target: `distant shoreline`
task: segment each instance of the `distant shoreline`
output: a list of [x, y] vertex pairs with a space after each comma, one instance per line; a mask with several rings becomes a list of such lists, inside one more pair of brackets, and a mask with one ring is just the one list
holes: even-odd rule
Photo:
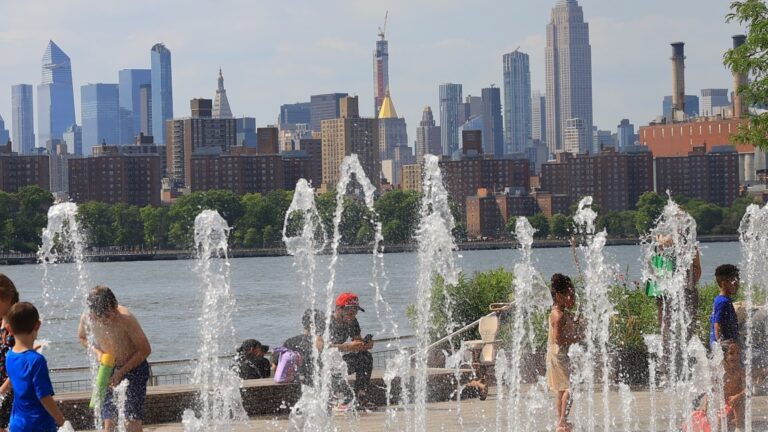
[[[191, 251], [185, 250], [165, 250], [111, 251], [87, 252], [86, 257], [87, 262], [110, 262], [184, 260], [193, 259], [195, 254]], [[242, 249], [230, 249], [229, 258], [274, 257], [287, 256], [286, 248], [280, 248]], [[466, 242], [458, 244], [459, 251], [492, 250], [513, 249], [518, 247], [518, 243], [514, 241], [501, 241], [495, 242], [479, 241], [477, 242]], [[0, 254], [0, 265], [14, 265], [37, 264], [36, 254], [29, 254]], [[553, 248], [570, 247], [570, 242], [566, 240], [535, 240], [532, 248]], [[697, 239], [703, 243], [728, 242], [739, 242], [739, 235], [715, 235], [713, 236], [702, 236]], [[389, 245], [384, 245], [384, 253], [398, 253], [413, 252], [417, 251], [417, 244]], [[372, 252], [372, 246], [342, 246], [339, 250], [339, 254], [368, 254]], [[607, 239], [607, 246], [630, 245], [638, 245], [641, 241], [637, 238], [632, 239]], [[330, 254], [330, 248], [326, 248], [325, 254]]]

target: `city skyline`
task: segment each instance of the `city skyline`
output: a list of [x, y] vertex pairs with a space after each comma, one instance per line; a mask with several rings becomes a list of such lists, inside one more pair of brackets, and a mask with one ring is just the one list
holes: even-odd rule
[[[345, 1], [330, 2], [337, 7], [308, 4], [300, 14], [288, 6], [270, 4], [269, 13], [245, 20], [242, 8], [256, 12], [259, 8], [244, 2], [216, 19], [228, 21], [225, 30], [211, 36], [193, 33], [196, 24], [210, 23], [210, 14], [185, 9], [169, 23], [161, 19], [162, 12], [141, 22], [122, 18], [135, 16], [135, 11], [150, 7], [149, 2], [129, 8], [119, 5], [109, 12], [110, 24], [84, 25], [75, 33], [76, 24], [102, 10], [87, 1], [75, 9], [52, 3], [7, 7], [1, 19], [0, 43], [5, 47], [7, 64], [0, 73], [0, 106], [0, 114], [9, 122], [11, 101], [10, 86], [19, 83], [39, 84], [39, 54], [51, 38], [71, 57], [74, 87], [93, 82], [116, 82], [117, 70], [150, 67], [147, 51], [157, 42], [163, 42], [173, 53], [174, 106], [183, 108], [194, 97], [212, 98], [211, 77], [221, 67], [227, 71], [228, 96], [236, 117], [255, 116], [259, 125], [274, 124], [281, 104], [307, 101], [310, 95], [343, 91], [360, 97], [360, 107], [373, 107], [370, 54], [385, 10], [390, 10], [387, 32], [390, 52], [391, 87], [398, 96], [398, 113], [409, 121], [409, 133], [413, 137], [424, 106], [439, 107], [437, 86], [444, 81], [462, 84], [465, 94], [477, 94], [490, 84], [501, 85], [500, 56], [518, 46], [531, 55], [531, 89], [544, 91], [544, 51], [545, 29], [554, 0], [532, 4], [486, 2], [499, 13], [475, 16], [483, 25], [452, 25], [472, 21], [473, 15], [452, 0], [441, 2], [426, 0], [417, 4], [392, 1], [368, 7]], [[697, 94], [701, 88], [729, 88], [731, 75], [722, 65], [722, 54], [730, 45], [730, 35], [742, 32], [737, 25], [722, 23], [728, 6], [717, 1], [683, 1], [671, 4], [654, 1], [618, 6], [606, 0], [581, 0], [585, 18], [590, 26], [594, 88], [594, 123], [602, 129], [612, 129], [624, 117], [641, 126], [660, 113], [658, 100], [670, 93], [668, 43], [675, 40], [686, 41], [688, 94]], [[326, 14], [331, 21], [310, 38], [303, 26]], [[444, 24], [426, 34], [415, 24], [432, 15]], [[287, 35], [277, 31], [282, 17], [297, 31]], [[41, 8], [50, 9], [50, 17], [32, 21]], [[97, 39], [111, 50], [96, 49], [85, 40]], [[515, 11], [515, 25], [510, 27], [504, 11]], [[76, 90], [75, 108], [82, 106]], [[362, 116], [373, 115], [364, 108]]]

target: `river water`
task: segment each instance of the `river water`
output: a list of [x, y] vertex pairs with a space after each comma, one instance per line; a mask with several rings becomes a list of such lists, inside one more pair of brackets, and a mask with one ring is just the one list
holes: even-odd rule
[[[140, 262], [88, 263], [86, 267], [92, 285], [99, 283], [110, 286], [120, 302], [133, 312], [143, 327], [152, 345], [151, 361], [183, 359], [194, 357], [198, 348], [198, 319], [200, 315], [200, 284], [193, 271], [193, 261], [149, 261]], [[291, 257], [231, 259], [231, 281], [237, 300], [237, 309], [234, 320], [238, 339], [254, 338], [270, 346], [279, 345], [287, 338], [301, 332], [301, 316], [307, 304]], [[84, 351], [79, 345], [76, 335], [79, 313], [82, 309], [81, 299], [69, 300], [74, 295], [76, 283], [73, 265], [60, 265], [52, 269], [62, 300], [56, 305], [44, 306], [41, 299], [42, 268], [37, 265], [0, 266], [0, 272], [7, 274], [16, 284], [23, 300], [34, 302], [42, 310], [44, 324], [38, 337], [51, 341], [51, 346], [44, 352], [51, 367], [81, 366], [87, 364]], [[366, 312], [358, 315], [363, 334], [372, 333], [378, 338], [385, 337], [373, 306], [373, 290], [370, 279], [372, 260], [371, 255], [341, 255], [337, 271], [336, 292], [349, 291], [357, 293]], [[412, 334], [404, 309], [415, 302], [416, 253], [385, 254], [385, 269], [388, 282], [385, 295], [400, 326], [400, 334]], [[458, 264], [466, 274], [502, 267], [510, 271], [519, 256], [518, 250], [489, 250], [458, 252]], [[722, 263], [739, 263], [741, 259], [739, 242], [723, 243], [702, 243], [701, 250], [703, 276], [700, 283], [712, 282], [715, 268]], [[535, 266], [547, 280], [554, 271], [574, 275], [576, 271], [571, 248], [542, 248], [533, 250]], [[607, 257], [632, 281], [639, 280], [641, 271], [639, 246], [612, 246], [606, 248]], [[318, 260], [317, 287], [323, 287], [327, 280], [328, 256], [320, 256]]]

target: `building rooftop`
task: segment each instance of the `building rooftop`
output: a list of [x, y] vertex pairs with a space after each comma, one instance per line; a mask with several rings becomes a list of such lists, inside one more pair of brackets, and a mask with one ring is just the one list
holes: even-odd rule
[[389, 90], [387, 90], [385, 97], [383, 101], [380, 109], [378, 118], [381, 119], [394, 118], [398, 118], [395, 108], [390, 96]]

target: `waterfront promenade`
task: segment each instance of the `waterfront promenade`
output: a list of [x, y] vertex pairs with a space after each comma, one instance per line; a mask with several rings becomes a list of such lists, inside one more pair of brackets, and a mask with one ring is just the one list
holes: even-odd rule
[[[460, 406], [454, 401], [427, 404], [427, 431], [457, 432], [459, 431], [488, 432], [496, 430], [496, 415], [497, 399], [494, 387], [486, 400], [470, 399], [462, 401]], [[630, 410], [631, 422], [626, 426], [623, 419], [624, 411], [621, 405], [621, 399], [617, 393], [612, 393], [609, 399], [615, 418], [611, 431], [630, 431], [635, 432], [651, 430], [650, 424], [651, 414], [651, 403], [648, 391], [636, 391], [632, 393], [634, 400]], [[383, 430], [387, 420], [385, 411], [361, 414], [355, 418], [349, 414], [334, 413], [335, 423], [340, 431], [377, 432]], [[252, 417], [248, 423], [236, 427], [235, 431], [254, 431], [274, 432], [290, 430], [290, 424], [286, 416], [276, 417]], [[758, 396], [754, 399], [753, 424], [753, 431], [768, 431], [768, 396]], [[146, 432], [183, 432], [183, 425], [177, 424], [149, 425], [144, 427]], [[657, 417], [657, 431], [667, 431], [668, 421], [661, 409]], [[549, 425], [526, 427], [525, 432], [533, 432], [553, 430]], [[669, 400], [666, 395], [658, 395], [656, 407], [665, 407]], [[390, 425], [389, 430], [406, 430], [406, 425], [397, 420]], [[597, 402], [595, 418], [601, 417], [601, 402]], [[596, 401], [602, 401], [601, 393], [596, 393]], [[502, 430], [511, 430], [506, 424], [502, 424]], [[547, 422], [547, 417], [541, 416], [541, 423]], [[400, 419], [408, 416], [398, 415]], [[544, 411], [551, 415], [551, 411]]]

